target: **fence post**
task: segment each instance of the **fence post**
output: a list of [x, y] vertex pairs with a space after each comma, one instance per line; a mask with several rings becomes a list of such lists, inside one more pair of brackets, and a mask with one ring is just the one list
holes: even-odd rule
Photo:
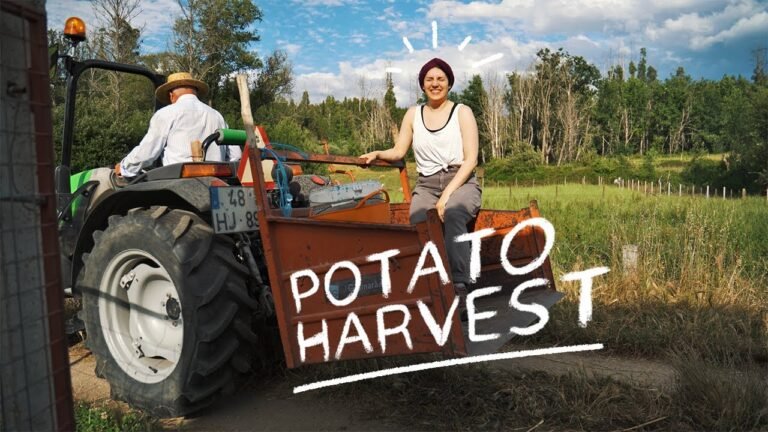
[[679, 197], [683, 196], [682, 195], [682, 186], [683, 185], [679, 184]]
[[746, 189], [744, 188], [742, 188], [742, 199], [746, 198]]
[[726, 188], [724, 185], [723, 190], [723, 199], [726, 199]]
[[710, 189], [708, 184], [706, 187], [706, 197], [708, 200], [710, 196], [709, 191]]

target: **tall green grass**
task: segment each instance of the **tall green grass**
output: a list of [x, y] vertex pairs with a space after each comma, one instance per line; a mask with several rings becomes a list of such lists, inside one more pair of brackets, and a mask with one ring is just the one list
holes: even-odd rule
[[[593, 293], [594, 307], [593, 321], [585, 330], [576, 325], [578, 284], [559, 282], [559, 289], [565, 292], [567, 300], [557, 305], [554, 312], [560, 316], [531, 340], [561, 343], [595, 341], [605, 342], [609, 350], [636, 355], [663, 357], [680, 347], [690, 348], [706, 360], [718, 363], [765, 361], [768, 356], [768, 203], [759, 198], [725, 200], [718, 198], [651, 196], [611, 186], [560, 185], [531, 188], [490, 187], [484, 190], [484, 208], [520, 209], [536, 198], [543, 216], [552, 222], [556, 229], [556, 239], [551, 258], [556, 277], [568, 272], [599, 266], [611, 267], [611, 272], [597, 280]], [[636, 245], [639, 253], [636, 270], [625, 268], [621, 249], [627, 245]]]

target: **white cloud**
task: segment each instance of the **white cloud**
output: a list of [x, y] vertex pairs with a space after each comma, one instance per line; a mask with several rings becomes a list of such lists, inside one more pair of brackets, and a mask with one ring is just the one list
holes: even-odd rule
[[364, 45], [368, 43], [369, 42], [369, 38], [366, 34], [358, 32], [354, 32], [353, 34], [348, 37], [348, 41], [352, 43], [360, 45]]
[[291, 43], [282, 40], [278, 40], [277, 43], [279, 48], [283, 50], [290, 56], [294, 56], [300, 52], [303, 46], [296, 44]]
[[504, 0], [496, 4], [476, 1], [466, 4], [453, 0], [440, 0], [432, 4], [429, 10], [429, 16], [433, 18], [458, 21], [499, 20], [507, 22], [534, 34], [585, 32], [616, 26], [629, 20], [648, 16], [648, 10], [645, 1], [633, 0], [622, 1], [610, 0]]
[[645, 34], [648, 41], [665, 46], [682, 48], [700, 51], [708, 48], [715, 44], [766, 32], [768, 18], [767, 5], [748, 0], [729, 4], [724, 8], [705, 15], [696, 12], [683, 14], [673, 18], [666, 19], [660, 24], [651, 23], [646, 27]]
[[359, 4], [359, 0], [294, 0], [293, 3], [298, 4], [302, 6], [312, 7], [319, 6], [331, 6], [335, 7], [349, 5], [355, 5]]
[[768, 12], [762, 12], [760, 14], [738, 20], [733, 26], [716, 34], [709, 36], [702, 36], [694, 37], [691, 41], [691, 48], [698, 50], [705, 49], [717, 43], [723, 43], [744, 37], [761, 34], [764, 35], [768, 32]]

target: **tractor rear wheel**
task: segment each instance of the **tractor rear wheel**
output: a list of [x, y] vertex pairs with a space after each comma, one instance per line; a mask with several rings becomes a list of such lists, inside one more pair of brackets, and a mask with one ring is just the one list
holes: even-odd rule
[[124, 216], [111, 216], [106, 230], [94, 233], [95, 246], [84, 259], [85, 264], [79, 288], [82, 293], [88, 345], [97, 360], [97, 374], [109, 380], [112, 398], [125, 401], [157, 417], [181, 416], [208, 405], [223, 391], [232, 389], [238, 375], [249, 372], [257, 336], [252, 331], [251, 320], [257, 304], [247, 291], [247, 268], [237, 261], [233, 253], [234, 243], [230, 238], [214, 234], [210, 226], [194, 213], [161, 207], [134, 209]]

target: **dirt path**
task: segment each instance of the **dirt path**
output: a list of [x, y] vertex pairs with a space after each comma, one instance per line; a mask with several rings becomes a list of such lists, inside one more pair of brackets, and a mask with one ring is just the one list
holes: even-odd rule
[[[164, 420], [162, 424], [169, 429], [187, 431], [228, 431], [251, 430], [294, 431], [336, 431], [403, 430], [402, 426], [389, 425], [382, 419], [363, 418], [361, 414], [364, 407], [358, 406], [354, 400], [332, 400], [322, 397], [317, 391], [293, 395], [288, 380], [278, 377], [249, 382], [235, 395], [224, 397], [212, 406], [190, 417]], [[94, 373], [95, 359], [81, 343], [69, 349], [74, 400], [88, 402], [126, 409], [128, 405], [110, 400], [109, 385], [106, 380], [96, 377]]]
[[613, 357], [594, 353], [583, 353], [571, 354], [567, 353], [557, 355], [523, 358], [505, 362], [503, 361], [493, 363], [493, 367], [509, 370], [532, 370], [541, 371], [556, 375], [582, 372], [591, 377], [608, 377], [622, 382], [631, 383], [648, 388], [655, 388], [667, 392], [671, 391], [675, 384], [675, 370], [671, 365], [657, 361]]
[[[249, 382], [235, 395], [224, 397], [212, 406], [190, 417], [165, 420], [162, 425], [170, 429], [186, 431], [222, 430], [226, 431], [251, 430], [301, 431], [305, 430], [336, 431], [403, 430], [402, 426], [379, 419], [364, 418], [361, 413], [365, 410], [358, 400], [331, 399], [323, 393], [311, 392], [294, 395], [288, 378], [276, 376]], [[595, 377], [607, 377], [645, 387], [669, 391], [674, 384], [675, 371], [666, 363], [645, 360], [610, 357], [596, 353], [578, 353], [526, 358], [488, 363], [489, 367], [507, 370], [519, 370], [542, 371], [557, 375], [582, 372]], [[95, 359], [82, 343], [70, 348], [70, 357], [73, 387], [75, 399], [125, 409], [125, 404], [109, 400], [109, 384], [94, 375]]]

